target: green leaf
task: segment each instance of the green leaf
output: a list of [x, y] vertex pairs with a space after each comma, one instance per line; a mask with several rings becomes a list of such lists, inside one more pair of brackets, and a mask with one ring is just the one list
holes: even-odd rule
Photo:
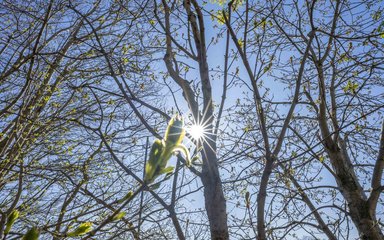
[[4, 231], [4, 234], [8, 234], [12, 227], [15, 221], [18, 219], [19, 215], [19, 211], [17, 210], [13, 210], [11, 214], [8, 216], [8, 220], [6, 224], [6, 227]]
[[272, 62], [271, 62], [263, 69], [263, 73], [264, 73], [268, 72], [271, 68], [272, 66]]
[[111, 105], [115, 104], [115, 101], [114, 100], [110, 98], [107, 102], [107, 105]]
[[92, 230], [92, 223], [90, 222], [86, 222], [81, 224], [73, 231], [68, 233], [67, 236], [70, 237], [74, 237], [81, 236], [86, 234]]
[[174, 167], [172, 166], [168, 166], [170, 167], [167, 167], [163, 169], [159, 172], [159, 175], [172, 173], [174, 169]]
[[168, 174], [173, 171], [174, 167], [166, 167], [167, 163], [174, 153], [176, 151], [180, 151], [184, 153], [186, 158], [187, 164], [189, 167], [190, 163], [190, 157], [188, 149], [181, 143], [185, 135], [185, 131], [183, 119], [179, 115], [175, 115], [177, 116], [172, 117], [168, 125], [165, 133], [164, 140], [156, 139], [153, 144], [149, 155], [149, 159], [146, 164], [145, 169], [145, 173], [144, 182], [148, 184], [153, 182], [157, 177], [163, 174]]
[[119, 213], [112, 218], [112, 221], [117, 221], [122, 219], [126, 214], [126, 212], [121, 212]]
[[39, 231], [37, 227], [33, 227], [23, 236], [22, 240], [38, 240], [39, 236]]
[[347, 83], [347, 84], [343, 89], [345, 93], [350, 92], [354, 94], [356, 93], [359, 86], [358, 84], [349, 80]]
[[382, 15], [382, 10], [380, 10], [376, 11], [372, 16], [372, 19], [376, 21], [380, 19]]
[[155, 174], [160, 165], [161, 161], [161, 157], [163, 153], [165, 148], [165, 144], [162, 140], [158, 139], [156, 139], [153, 144], [149, 155], [149, 159], [146, 164], [145, 169], [145, 174], [144, 181], [148, 183], [153, 182], [154, 178], [155, 178]]
[[175, 147], [174, 151], [179, 151], [183, 152], [184, 156], [185, 154], [186, 161], [186, 165], [189, 167], [191, 164], [190, 154], [188, 149], [185, 145], [181, 144], [179, 144], [179, 145]]
[[219, 5], [219, 6], [223, 6], [226, 2], [226, 0], [211, 0], [212, 3], [215, 3]]
[[349, 61], [349, 57], [348, 57], [347, 53], [342, 53], [344, 54], [341, 54], [339, 59], [338, 62], [339, 63], [341, 63]]
[[123, 57], [122, 60], [124, 65], [126, 65], [130, 62], [129, 61], [127, 58]]
[[238, 40], [239, 47], [242, 49], [244, 45], [244, 43], [242, 39], [240, 37]]
[[225, 21], [224, 14], [223, 10], [218, 10], [220, 11], [217, 11], [216, 15], [213, 16], [217, 19], [218, 24], [221, 25], [225, 24]]
[[131, 192], [130, 190], [123, 198], [117, 201], [118, 204], [122, 203], [131, 198], [133, 194], [132, 190]]
[[151, 190], [155, 190], [159, 188], [160, 186], [160, 182], [157, 183], [150, 186]]
[[102, 24], [105, 22], [105, 17], [103, 16], [99, 19], [99, 23]]
[[167, 127], [165, 134], [164, 139], [166, 143], [171, 143], [175, 145], [179, 145], [182, 141], [185, 135], [184, 122], [181, 116], [177, 115], [173, 117], [172, 118]]

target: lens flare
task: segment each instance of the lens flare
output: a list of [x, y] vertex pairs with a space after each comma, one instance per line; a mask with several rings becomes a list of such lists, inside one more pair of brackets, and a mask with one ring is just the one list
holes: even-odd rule
[[204, 137], [204, 127], [201, 125], [195, 124], [191, 126], [190, 126], [189, 130], [189, 134], [196, 140], [198, 140]]
[[196, 146], [195, 150], [200, 151], [204, 151], [204, 152], [209, 149], [215, 152], [216, 150], [210, 145], [216, 140], [215, 135], [214, 137], [215, 132], [213, 128], [212, 117], [206, 117], [204, 112], [203, 116], [199, 115], [197, 119], [193, 119], [189, 124], [186, 124], [186, 130], [188, 138], [191, 141], [192, 145]]

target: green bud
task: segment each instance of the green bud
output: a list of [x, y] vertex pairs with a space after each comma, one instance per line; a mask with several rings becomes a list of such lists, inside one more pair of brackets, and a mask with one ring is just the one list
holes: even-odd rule
[[4, 231], [4, 234], [8, 234], [11, 229], [11, 228], [16, 220], [18, 219], [19, 215], [19, 211], [17, 210], [13, 210], [11, 214], [8, 216], [8, 220], [6, 224], [6, 227]]
[[129, 191], [126, 195], [125, 198], [126, 200], [132, 197], [133, 193], [133, 191]]
[[126, 214], [126, 212], [121, 212], [119, 213], [112, 218], [112, 221], [117, 221], [123, 218]]
[[180, 143], [180, 144], [176, 146], [173, 150], [174, 151], [178, 151], [182, 152], [185, 156], [186, 161], [186, 165], [189, 167], [191, 166], [191, 162], [190, 155], [188, 148], [184, 146], [184, 145]]
[[22, 240], [38, 240], [39, 236], [39, 231], [37, 227], [33, 227], [23, 236]]
[[185, 132], [183, 120], [181, 116], [177, 115], [171, 119], [166, 130], [164, 139], [166, 143], [171, 143], [175, 145], [179, 145], [182, 141], [185, 135]]
[[148, 184], [153, 182], [159, 175], [165, 174], [168, 176], [173, 172], [174, 168], [172, 167], [166, 167], [169, 160], [176, 152], [182, 152], [186, 158], [187, 166], [190, 166], [190, 159], [189, 150], [182, 144], [181, 144], [185, 135], [185, 132], [183, 120], [179, 115], [174, 115], [176, 116], [172, 117], [167, 127], [164, 138], [164, 140], [156, 139], [153, 144], [149, 155], [149, 159], [146, 164], [145, 169], [145, 173], [144, 182]]
[[159, 166], [161, 163], [161, 156], [163, 152], [165, 147], [163, 141], [156, 139], [153, 144], [149, 155], [149, 159], [146, 164], [145, 169], [145, 176], [144, 181], [148, 183], [152, 182], [154, 180], [156, 172], [159, 168]]
[[130, 190], [123, 198], [117, 201], [118, 204], [122, 203], [129, 199], [133, 194], [132, 190], [131, 192]]
[[67, 236], [70, 237], [75, 237], [87, 234], [89, 232], [92, 230], [92, 223], [90, 222], [86, 222], [81, 224], [73, 231], [68, 233]]

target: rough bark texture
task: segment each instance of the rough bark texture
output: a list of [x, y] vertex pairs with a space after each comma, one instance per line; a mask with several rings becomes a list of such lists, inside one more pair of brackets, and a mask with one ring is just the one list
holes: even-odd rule
[[336, 181], [338, 186], [348, 205], [350, 216], [355, 225], [358, 230], [361, 239], [382, 240], [384, 236], [380, 229], [376, 220], [375, 210], [370, 207], [371, 204], [364, 192], [363, 188], [360, 184], [355, 172], [346, 147], [337, 132], [332, 134], [327, 124], [326, 95], [326, 90], [322, 65], [321, 63], [317, 63], [317, 68], [319, 76], [319, 93], [321, 101], [319, 107], [319, 112], [318, 119], [321, 132], [325, 149], [327, 152], [336, 175]]
[[263, 171], [263, 173], [261, 179], [259, 190], [257, 197], [257, 223], [258, 221], [257, 228], [257, 239], [260, 240], [264, 240], [268, 238], [266, 238], [265, 223], [265, 205], [267, 194], [267, 188], [269, 179], [272, 172], [273, 165], [274, 159], [271, 157], [267, 157], [266, 160], [266, 165]]
[[338, 147], [338, 146], [334, 144], [330, 146], [326, 144], [326, 149], [331, 160], [332, 165], [337, 175], [337, 182], [348, 205], [350, 216], [359, 231], [360, 237], [362, 239], [383, 240], [384, 236], [381, 231], [377, 222], [375, 211], [370, 211], [370, 204], [355, 174], [348, 156], [346, 152]]
[[212, 141], [211, 146], [204, 145], [205, 152], [203, 155], [203, 160], [204, 164], [201, 178], [204, 186], [205, 205], [208, 216], [210, 226], [211, 236], [211, 240], [224, 240], [229, 239], [228, 227], [227, 224], [226, 201], [224, 197], [221, 180], [219, 175], [217, 163], [217, 159], [216, 155], [214, 151], [216, 148]]
[[212, 92], [209, 74], [209, 69], [207, 61], [207, 57], [205, 37], [204, 18], [199, 5], [196, 0], [185, 0], [183, 3], [185, 9], [188, 16], [188, 20], [191, 25], [192, 32], [197, 52], [197, 59], [199, 66], [200, 77], [202, 86], [203, 100], [203, 116], [196, 119], [197, 121], [200, 119], [204, 122], [208, 123], [207, 129], [212, 133], [206, 137], [206, 141], [203, 145], [203, 154], [202, 182], [204, 187], [205, 205], [209, 220], [210, 225], [211, 239], [216, 240], [222, 240], [229, 239], [228, 227], [227, 224], [226, 201], [224, 197], [221, 181], [218, 168], [216, 152], [216, 137], [214, 134], [213, 123], [213, 111]]
[[208, 66], [204, 24], [204, 16], [197, 1], [193, 0], [183, 0], [183, 6], [188, 18], [188, 23], [191, 28], [191, 34], [196, 48], [197, 56], [191, 53], [187, 54], [194, 60], [198, 62], [201, 87], [203, 101], [202, 112], [199, 111], [199, 105], [196, 100], [196, 96], [190, 82], [179, 75], [177, 68], [174, 64], [175, 59], [172, 45], [175, 44], [180, 50], [180, 46], [172, 38], [170, 20], [170, 16], [171, 12], [166, 0], [163, 0], [165, 23], [162, 25], [166, 35], [166, 52], [164, 59], [167, 69], [171, 77], [180, 87], [183, 91], [183, 96], [188, 104], [189, 108], [193, 115], [195, 122], [199, 123], [203, 122], [206, 126], [207, 131], [209, 131], [203, 144], [202, 157], [203, 162], [202, 171], [200, 175], [204, 189], [205, 205], [209, 221], [211, 240], [224, 240], [229, 239], [227, 220], [226, 205], [219, 172], [216, 151], [216, 138], [214, 133], [213, 124], [214, 115], [212, 97], [212, 91]]

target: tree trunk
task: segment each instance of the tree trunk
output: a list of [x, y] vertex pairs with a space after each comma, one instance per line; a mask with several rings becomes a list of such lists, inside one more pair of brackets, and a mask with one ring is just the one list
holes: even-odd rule
[[349, 158], [343, 146], [341, 150], [335, 143], [334, 146], [326, 146], [326, 149], [331, 160], [332, 165], [336, 173], [337, 178], [336, 181], [348, 205], [350, 216], [358, 231], [361, 239], [379, 240], [383, 240], [384, 236], [379, 227], [376, 218], [375, 210], [371, 211], [369, 201], [368, 201], [363, 189], [358, 181]]
[[208, 216], [210, 228], [211, 238], [213, 240], [225, 240], [229, 239], [228, 227], [227, 224], [226, 201], [223, 193], [222, 184], [219, 173], [217, 163], [217, 157], [215, 153], [215, 143], [209, 140], [209, 142], [204, 144], [203, 157], [203, 168], [201, 177], [204, 188], [205, 206]]
[[375, 212], [376, 208], [370, 208], [371, 203], [368, 200], [363, 188], [360, 184], [356, 175], [345, 144], [338, 132], [338, 130], [333, 133], [329, 130], [328, 124], [326, 102], [326, 88], [323, 69], [322, 62], [316, 61], [316, 66], [318, 73], [320, 102], [318, 120], [321, 133], [323, 140], [323, 144], [328, 155], [332, 166], [335, 172], [337, 185], [340, 189], [343, 196], [348, 205], [350, 216], [358, 231], [361, 239], [379, 240], [383, 240], [384, 236], [380, 229], [376, 220]]
[[267, 195], [267, 191], [268, 183], [272, 171], [274, 159], [270, 157], [266, 157], [266, 165], [263, 171], [262, 178], [261, 176], [261, 181], [258, 194], [257, 195], [257, 239], [260, 240], [266, 240], [265, 217], [265, 203]]
[[229, 237], [227, 222], [226, 203], [223, 191], [218, 167], [216, 151], [216, 138], [213, 127], [214, 111], [213, 112], [212, 90], [210, 80], [209, 69], [207, 59], [207, 52], [205, 36], [204, 20], [204, 16], [197, 1], [193, 0], [184, 0], [183, 5], [188, 17], [188, 23], [190, 26], [197, 53], [196, 57], [191, 56], [198, 62], [201, 84], [201, 89], [203, 97], [203, 117], [199, 111], [199, 105], [196, 100], [198, 97], [191, 86], [190, 82], [179, 75], [179, 70], [174, 65], [175, 60], [172, 45], [170, 17], [171, 11], [166, 0], [161, 0], [164, 7], [165, 19], [164, 29], [166, 34], [166, 43], [167, 51], [164, 57], [165, 64], [170, 75], [183, 91], [183, 95], [193, 116], [196, 123], [204, 123], [206, 130], [211, 132], [205, 138], [203, 145], [202, 157], [203, 163], [201, 177], [204, 188], [205, 206], [209, 221], [211, 237], [212, 240], [227, 240]]

